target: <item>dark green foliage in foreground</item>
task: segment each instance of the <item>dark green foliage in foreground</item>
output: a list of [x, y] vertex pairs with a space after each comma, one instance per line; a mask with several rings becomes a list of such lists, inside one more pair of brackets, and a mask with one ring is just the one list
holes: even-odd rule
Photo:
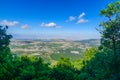
[[101, 28], [99, 30], [102, 36], [101, 43], [101, 47], [100, 45], [99, 49], [94, 56], [90, 60], [86, 62], [85, 66], [81, 69], [81, 72], [79, 77], [81, 78], [79, 79], [86, 80], [120, 80], [120, 2], [116, 2], [112, 4], [109, 4], [107, 8], [102, 10], [101, 13], [101, 15], [106, 15], [104, 16], [108, 18], [108, 20], [103, 22], [100, 24]]
[[58, 61], [57, 65], [52, 68], [51, 75], [51, 80], [78, 80], [78, 73], [79, 71], [74, 68], [71, 63], [69, 59], [67, 58], [62, 58]]
[[0, 62], [6, 62], [7, 58], [11, 55], [10, 52], [10, 50], [8, 46], [9, 46], [10, 38], [11, 40], [12, 36], [7, 34], [6, 35], [6, 30], [9, 28], [7, 26], [3, 27], [4, 26], [0, 26]]
[[62, 58], [58, 61], [56, 65], [52, 67], [49, 67], [49, 65], [44, 63], [44, 61], [39, 57], [26, 56], [18, 57], [14, 55], [10, 54], [9, 43], [12, 36], [6, 34], [7, 27], [4, 27], [0, 26], [0, 80], [120, 80], [120, 10], [120, 3], [118, 2], [116, 2], [116, 3], [108, 5], [107, 9], [103, 9], [101, 12], [101, 15], [104, 15], [109, 18], [109, 20], [101, 24], [102, 28], [102, 30], [100, 30], [100, 32], [102, 36], [101, 43], [101, 47], [100, 45], [99, 49], [95, 48], [87, 49], [85, 53], [81, 59], [80, 60], [72, 61], [72, 62], [67, 58]]
[[[95, 54], [93, 58], [91, 58], [91, 60], [87, 62], [85, 66], [81, 69], [80, 78], [80, 79], [85, 80], [119, 80], [120, 79], [119, 75], [120, 77], [120, 73], [116, 73], [116, 66], [113, 65], [115, 65], [114, 62], [114, 56], [112, 52], [106, 49], [102, 49], [104, 50], [99, 51]], [[120, 65], [118, 62], [119, 66], [120, 68]], [[119, 69], [118, 71], [120, 72]]]
[[113, 56], [113, 61], [112, 63], [114, 64], [115, 68], [112, 68], [115, 70], [116, 74], [117, 77], [120, 71], [120, 66], [119, 64], [120, 60], [119, 56], [120, 58], [120, 2], [116, 2], [112, 4], [109, 4], [107, 8], [102, 10], [101, 13], [101, 15], [103, 15], [107, 17], [108, 19], [108, 20], [103, 22], [102, 24], [101, 22], [102, 30], [101, 34], [102, 34], [101, 44], [103, 48], [107, 48], [107, 50], [110, 50], [112, 52]]
[[[102, 35], [101, 44], [101, 48], [105, 48], [104, 47], [112, 51], [113, 51], [114, 57], [115, 58], [116, 70], [118, 67], [117, 63], [116, 65], [117, 61], [119, 55], [120, 57], [119, 53], [120, 55], [120, 2], [116, 2], [113, 4], [109, 4], [107, 8], [102, 10], [101, 13], [101, 15], [104, 15], [108, 20], [101, 23], [100, 25], [102, 28], [100, 32]], [[116, 71], [118, 71], [117, 69]]]
[[5, 31], [9, 28], [7, 26], [3, 27], [4, 26], [0, 26], [0, 77], [4, 78], [5, 80], [5, 76], [8, 75], [9, 75], [9, 77], [13, 76], [11, 74], [11, 70], [8, 69], [11, 67], [11, 61], [12, 57], [11, 59], [12, 55], [10, 54], [10, 50], [8, 46], [9, 46], [10, 38], [11, 40], [12, 36], [5, 33], [7, 32]]

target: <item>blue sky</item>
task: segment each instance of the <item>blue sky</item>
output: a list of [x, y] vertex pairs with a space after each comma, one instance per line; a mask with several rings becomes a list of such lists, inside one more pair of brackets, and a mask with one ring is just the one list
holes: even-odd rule
[[99, 23], [105, 19], [99, 15], [101, 9], [105, 8], [106, 7], [108, 3], [114, 2], [116, 0], [0, 0], [0, 25], [8, 25], [9, 27], [8, 33], [12, 34], [13, 36], [13, 38], [26, 39], [71, 39], [75, 40], [82, 39], [101, 38], [99, 32], [94, 28], [98, 27]]

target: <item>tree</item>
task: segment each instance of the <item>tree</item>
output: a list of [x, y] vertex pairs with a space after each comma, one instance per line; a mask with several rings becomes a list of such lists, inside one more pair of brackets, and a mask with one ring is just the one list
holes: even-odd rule
[[[118, 75], [116, 78], [115, 73], [116, 73], [114, 69], [115, 69], [115, 67], [113, 63], [112, 64], [113, 60], [113, 56], [112, 53], [108, 50], [104, 48], [104, 50], [101, 50], [97, 51], [95, 55], [88, 59], [87, 60], [86, 64], [85, 65], [81, 70], [81, 72], [79, 76], [80, 80], [117, 80], [115, 79], [119, 77]], [[89, 53], [87, 50], [88, 54], [89, 54]]]
[[62, 58], [58, 61], [57, 65], [52, 68], [51, 72], [50, 76], [51, 74], [51, 80], [78, 80], [78, 76], [77, 72], [78, 72], [72, 65], [69, 59], [70, 58]]
[[[12, 35], [8, 35], [6, 32], [8, 28], [8, 26], [2, 27], [4, 26], [0, 26], [0, 59], [3, 60], [4, 60], [7, 56], [10, 52], [9, 46], [10, 40], [12, 37]], [[4, 58], [4, 59], [3, 59], [3, 58]]]
[[10, 66], [7, 66], [10, 64], [12, 57], [11, 59], [12, 55], [11, 57], [9, 46], [10, 40], [12, 37], [12, 36], [7, 34], [6, 32], [8, 28], [7, 26], [3, 27], [5, 26], [0, 26], [0, 79], [7, 79], [9, 76], [9, 79], [12, 75], [11, 76], [11, 71], [9, 70]]
[[89, 48], [91, 49], [87, 49], [84, 54], [83, 56], [84, 62], [86, 62], [90, 60], [94, 57], [95, 57], [95, 55], [98, 51], [98, 49], [96, 48]]
[[102, 36], [101, 40], [101, 44], [98, 51], [94, 50], [91, 51], [87, 50], [85, 55], [83, 56], [85, 56], [84, 60], [88, 62], [85, 63], [85, 65], [81, 70], [81, 74], [80, 72], [79, 78], [83, 80], [120, 80], [120, 62], [119, 64], [120, 60], [120, 2], [116, 2], [112, 4], [109, 4], [107, 8], [102, 10], [101, 9], [101, 13], [102, 17], [104, 15], [107, 19], [107, 20], [102, 22], [100, 25], [100, 29], [98, 29]]
[[106, 21], [104, 21], [100, 24], [101, 28], [100, 30], [99, 28], [100, 33], [102, 34], [101, 45], [102, 48], [106, 47], [106, 48], [112, 52], [113, 52], [114, 56], [114, 60], [116, 68], [116, 72], [120, 71], [119, 70], [118, 59], [120, 58], [118, 58], [120, 55], [120, 2], [116, 1], [118, 2], [112, 3], [114, 4], [109, 4], [107, 8], [100, 11], [102, 12], [100, 13], [103, 17], [103, 15], [107, 18], [109, 19]]

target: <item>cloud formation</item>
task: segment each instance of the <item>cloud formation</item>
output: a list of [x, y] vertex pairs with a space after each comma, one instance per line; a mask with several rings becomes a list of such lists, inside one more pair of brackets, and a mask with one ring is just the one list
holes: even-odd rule
[[84, 23], [88, 22], [89, 20], [82, 18], [86, 15], [83, 11], [79, 16], [75, 17], [77, 16], [70, 16], [68, 20], [66, 20], [66, 22], [70, 22], [75, 20], [77, 24]]
[[61, 26], [57, 26], [57, 24], [53, 22], [47, 23], [43, 23], [45, 22], [41, 23], [41, 27], [45, 27], [48, 28], [46, 27], [57, 28], [61, 28]]
[[5, 26], [11, 27], [15, 26], [19, 27], [23, 29], [27, 29], [31, 27], [27, 25], [29, 24], [23, 24], [18, 21], [14, 21], [2, 20], [1, 22], [0, 20], [0, 25]]
[[2, 20], [4, 21], [0, 21], [0, 25], [6, 25], [12, 27], [10, 26], [15, 26], [20, 23], [18, 21], [14, 21]]
[[78, 19], [84, 18], [82, 17], [85, 16], [85, 13], [83, 12], [79, 15]]
[[48, 23], [43, 23], [45, 22], [41, 23], [41, 26], [44, 27], [56, 27], [56, 23], [52, 22]]
[[85, 23], [89, 21], [87, 20], [80, 18], [82, 19], [79, 19], [77, 23], [80, 24], [81, 23]]
[[85, 23], [89, 21], [89, 20], [82, 18], [86, 15], [83, 11], [78, 17], [78, 21], [77, 22], [78, 24], [83, 23]]
[[65, 21], [67, 22], [73, 21], [77, 18], [75, 16], [70, 16], [68, 20]]
[[29, 24], [26, 24], [21, 26], [22, 29], [26, 29], [31, 28], [27, 25]]

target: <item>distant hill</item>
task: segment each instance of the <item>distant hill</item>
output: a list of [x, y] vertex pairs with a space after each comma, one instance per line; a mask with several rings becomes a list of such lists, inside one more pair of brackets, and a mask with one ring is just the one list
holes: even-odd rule
[[100, 44], [100, 39], [87, 39], [85, 40], [77, 40], [73, 42], [76, 42], [84, 44], [82, 45], [88, 44], [92, 46], [99, 46]]

